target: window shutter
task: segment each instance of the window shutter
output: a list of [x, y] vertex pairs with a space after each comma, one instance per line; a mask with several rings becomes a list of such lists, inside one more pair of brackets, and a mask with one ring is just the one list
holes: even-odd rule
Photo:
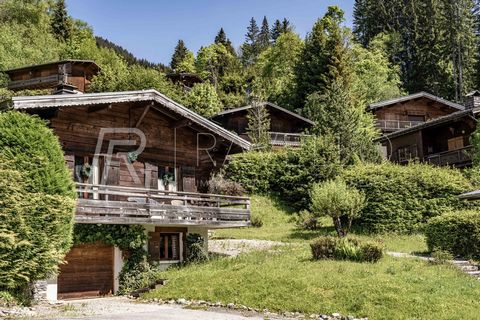
[[150, 232], [149, 234], [148, 251], [151, 260], [154, 261], [159, 261], [160, 259], [160, 233], [158, 232]]
[[145, 188], [150, 189], [158, 190], [158, 166], [155, 165], [150, 163], [145, 163]]
[[182, 173], [182, 183], [183, 191], [186, 192], [197, 192], [196, 182], [195, 175], [195, 169], [196, 168], [192, 167], [183, 166], [181, 171]]
[[75, 156], [73, 155], [66, 155], [64, 156], [66, 164], [68, 168], [72, 174], [72, 176], [74, 176], [75, 166]]

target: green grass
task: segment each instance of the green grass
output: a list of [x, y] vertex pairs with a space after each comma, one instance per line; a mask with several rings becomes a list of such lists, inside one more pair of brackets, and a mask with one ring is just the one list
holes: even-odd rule
[[480, 282], [449, 266], [432, 264], [414, 259], [398, 259], [386, 257], [376, 264], [359, 263], [340, 261], [312, 261], [309, 246], [305, 243], [283, 247], [275, 252], [258, 252], [242, 255], [234, 259], [220, 258], [201, 265], [193, 265], [180, 269], [171, 269], [163, 275], [170, 280], [166, 286], [147, 294], [143, 298], [160, 298], [164, 299], [177, 298], [197, 299], [227, 303], [232, 302], [262, 309], [311, 313], [329, 313], [338, 312], [360, 316], [367, 316], [371, 319], [473, 319], [478, 317], [480, 289]]
[[[335, 234], [331, 220], [327, 218], [321, 218], [322, 228], [318, 231], [307, 231], [298, 229], [294, 222], [294, 215], [293, 211], [279, 201], [272, 197], [260, 196], [251, 196], [251, 204], [252, 216], [259, 216], [263, 222], [262, 228], [244, 228], [217, 230], [213, 233], [215, 238], [256, 239], [289, 242], [305, 242], [305, 240], [311, 240], [319, 236], [327, 234]], [[384, 242], [386, 250], [410, 253], [413, 252], [423, 252], [427, 250], [424, 236], [419, 234], [413, 235], [403, 235], [388, 234], [384, 235], [372, 236]], [[371, 239], [371, 236], [357, 234], [358, 237]]]

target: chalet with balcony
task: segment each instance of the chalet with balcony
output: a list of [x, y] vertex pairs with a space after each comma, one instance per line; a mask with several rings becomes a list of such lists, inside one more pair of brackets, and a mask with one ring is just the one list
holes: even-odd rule
[[[142, 225], [149, 237], [147, 249], [152, 260], [165, 267], [184, 260], [186, 234], [197, 233], [207, 239], [209, 229], [249, 226], [250, 217], [249, 198], [208, 194], [206, 184], [211, 174], [220, 168], [229, 154], [241, 152], [250, 148], [249, 142], [186, 108], [155, 90], [143, 91], [82, 94], [69, 94], [15, 97], [12, 101], [12, 106], [16, 111], [37, 115], [46, 120], [59, 139], [64, 151], [65, 159], [77, 184], [78, 200], [75, 221], [80, 224], [129, 224]], [[66, 258], [67, 264], [60, 266], [59, 278], [49, 280], [49, 298], [54, 301], [57, 297], [75, 297], [81, 295], [96, 295], [114, 293], [118, 288], [118, 276], [122, 266], [122, 252], [117, 248], [102, 244], [74, 246]]]
[[95, 62], [86, 60], [62, 60], [43, 64], [23, 67], [4, 71], [8, 76], [10, 80], [8, 85], [8, 89], [15, 91], [27, 89], [49, 89], [53, 93], [60, 93], [64, 91], [69, 91], [70, 93], [87, 92], [93, 78], [101, 70]]
[[476, 129], [478, 118], [480, 111], [480, 92], [476, 91], [467, 95], [464, 109], [417, 124], [410, 127], [397, 130], [386, 134], [379, 139], [386, 150], [387, 157], [392, 161], [399, 163], [408, 163], [409, 161], [416, 160], [441, 166], [467, 167], [471, 166], [471, 150], [470, 139], [472, 134]]
[[[304, 132], [314, 126], [314, 122], [279, 106], [269, 102], [264, 102], [263, 107], [267, 108], [270, 118], [270, 139], [272, 147], [283, 147], [287, 146], [296, 147], [300, 146], [302, 137], [305, 136]], [[213, 117], [212, 120], [219, 124], [226, 129], [234, 132], [243, 138], [248, 140], [247, 128], [248, 126], [248, 111], [254, 107], [247, 106], [226, 110]]]
[[416, 126], [437, 118], [451, 114], [458, 111], [464, 110], [464, 106], [458, 104], [441, 98], [425, 92], [422, 92], [369, 105], [369, 110], [375, 115], [377, 127], [381, 130], [382, 134], [389, 134], [404, 129]]

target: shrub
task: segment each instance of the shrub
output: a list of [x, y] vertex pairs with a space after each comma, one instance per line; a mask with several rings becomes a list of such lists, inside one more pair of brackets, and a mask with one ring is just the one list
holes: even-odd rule
[[208, 192], [212, 194], [216, 194], [234, 196], [241, 196], [245, 194], [245, 190], [240, 183], [227, 179], [224, 176], [222, 172], [217, 174], [213, 174], [208, 182]]
[[188, 234], [186, 238], [187, 253], [186, 258], [186, 263], [199, 263], [204, 262], [208, 260], [208, 254], [205, 249], [204, 244], [205, 240], [201, 235], [197, 234]]
[[250, 220], [251, 222], [251, 226], [257, 228], [259, 228], [263, 226], [263, 222], [261, 218], [259, 217], [260, 216], [252, 215]]
[[322, 259], [330, 259], [334, 258], [337, 241], [338, 239], [334, 237], [330, 236], [325, 236], [315, 239], [310, 245], [313, 257], [313, 258], [317, 260]]
[[380, 260], [383, 256], [383, 245], [372, 241], [362, 241], [356, 238], [349, 237], [341, 238], [337, 238], [329, 236], [324, 236], [318, 238], [311, 243], [311, 247], [313, 258], [317, 260], [322, 259], [333, 259], [354, 261], [361, 262], [370, 262], [374, 263]]
[[437, 250], [447, 251], [454, 255], [466, 258], [480, 258], [480, 212], [476, 211], [459, 211], [445, 214], [431, 219], [426, 228], [426, 239], [428, 247], [430, 251], [439, 251]]
[[365, 196], [356, 189], [348, 187], [344, 181], [338, 179], [319, 184], [314, 185], [311, 193], [312, 211], [315, 216], [330, 216], [332, 220], [338, 235], [341, 237], [345, 237], [350, 230], [353, 219], [358, 217], [365, 204]]
[[319, 222], [317, 217], [316, 217], [310, 212], [306, 210], [303, 210], [298, 213], [295, 221], [298, 228], [305, 230], [316, 230], [320, 228], [321, 226], [320, 222]]
[[348, 185], [362, 191], [366, 197], [366, 205], [354, 222], [366, 231], [383, 233], [388, 232], [409, 233], [421, 230], [430, 218], [455, 209], [471, 207], [479, 205], [459, 200], [457, 196], [465, 191], [471, 191], [473, 187], [460, 171], [455, 169], [434, 167], [426, 164], [410, 164], [406, 166], [402, 166], [389, 163], [385, 163], [380, 165], [366, 164], [357, 165], [347, 169], [341, 175]]
[[161, 271], [158, 267], [149, 263], [145, 259], [138, 263], [137, 263], [129, 270], [121, 273], [119, 279], [119, 284], [120, 282], [118, 293], [119, 295], [129, 294], [135, 290], [142, 289], [148, 287], [158, 279]]
[[0, 262], [0, 290], [6, 289], [12, 292], [25, 286], [30, 282], [47, 277], [56, 271], [59, 264], [72, 244], [72, 233], [75, 203], [75, 190], [70, 174], [65, 164], [63, 154], [58, 140], [39, 118], [15, 112], [0, 113]]
[[450, 261], [454, 259], [453, 255], [450, 252], [442, 250], [434, 250], [431, 254], [431, 255], [433, 259], [431, 262], [435, 264], [446, 264]]

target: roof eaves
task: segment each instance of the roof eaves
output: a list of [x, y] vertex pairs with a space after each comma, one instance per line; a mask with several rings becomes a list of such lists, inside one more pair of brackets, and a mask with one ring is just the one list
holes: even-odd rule
[[464, 111], [465, 107], [461, 105], [456, 103], [442, 98], [426, 92], [421, 92], [397, 98], [370, 104], [369, 107], [372, 110], [384, 107], [398, 103], [424, 97], [434, 101], [436, 101], [449, 106], [455, 109]]

